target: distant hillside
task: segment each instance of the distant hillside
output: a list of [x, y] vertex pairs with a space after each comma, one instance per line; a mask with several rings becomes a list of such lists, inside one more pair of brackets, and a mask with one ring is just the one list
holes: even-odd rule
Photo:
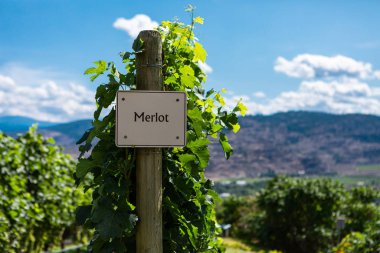
[[[216, 142], [211, 145], [211, 160], [206, 172], [210, 178], [251, 177], [270, 175], [281, 173], [286, 174], [342, 174], [346, 175], [371, 174], [380, 175], [380, 117], [368, 115], [353, 114], [347, 115], [338, 115], [310, 112], [288, 112], [265, 116], [248, 116], [240, 119], [241, 123], [241, 130], [237, 135], [227, 134], [235, 150], [230, 160], [225, 161], [220, 145]], [[83, 120], [63, 124], [49, 125], [40, 125], [40, 131], [46, 136], [54, 137], [58, 144], [62, 145], [68, 153], [77, 156], [78, 152], [75, 143], [91, 125], [91, 120]], [[15, 134], [14, 129], [23, 129], [13, 121], [13, 130], [4, 132]], [[0, 130], [7, 129], [0, 119]], [[26, 120], [21, 120], [21, 125], [25, 126]]]
[[47, 127], [41, 128], [40, 132], [46, 136], [53, 137], [57, 143], [63, 146], [66, 152], [72, 154], [75, 158], [78, 154], [78, 149], [75, 143], [81, 138], [85, 131], [91, 128], [91, 120], [80, 120], [72, 122], [59, 124]]
[[[212, 178], [257, 176], [276, 173], [293, 174], [357, 174], [370, 172], [357, 170], [358, 165], [373, 165], [380, 164], [380, 117], [369, 115], [352, 114], [348, 115], [338, 115], [310, 112], [288, 112], [265, 116], [249, 116], [241, 119], [241, 131], [236, 135], [228, 134], [235, 151], [231, 159], [225, 162], [222, 151], [218, 144], [212, 145], [212, 160], [207, 172]], [[369, 171], [373, 173], [379, 173], [380, 169]]]
[[56, 141], [56, 143], [64, 147], [65, 151], [75, 156], [78, 154], [78, 149], [75, 144], [78, 139], [82, 136], [85, 131], [91, 127], [91, 120], [83, 120], [75, 121], [67, 123], [58, 123], [44, 122], [25, 117], [11, 116], [7, 116], [3, 117], [0, 117], [0, 131], [4, 132], [10, 135], [15, 136], [19, 133], [27, 131], [29, 127], [33, 124], [38, 123], [38, 131], [42, 133], [45, 137], [53, 137]]
[[31, 125], [36, 123], [41, 127], [45, 127], [54, 125], [55, 123], [40, 121], [38, 121], [34, 119], [26, 117], [16, 116], [4, 116], [0, 117], [0, 131], [7, 132], [25, 132]]

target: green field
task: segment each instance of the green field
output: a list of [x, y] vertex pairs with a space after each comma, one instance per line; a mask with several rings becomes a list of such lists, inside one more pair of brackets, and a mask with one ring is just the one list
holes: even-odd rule
[[247, 251], [239, 249], [230, 248], [226, 248], [226, 253], [248, 253], [253, 251]]
[[237, 239], [233, 238], [223, 238], [223, 244], [226, 248], [226, 253], [245, 253], [254, 252], [249, 246]]
[[367, 165], [360, 165], [356, 167], [358, 169], [356, 170], [363, 171], [380, 171], [380, 164], [371, 164]]
[[349, 187], [356, 186], [364, 185], [369, 186], [380, 187], [380, 177], [378, 176], [362, 175], [358, 176], [337, 176], [329, 177], [332, 179], [340, 182]]
[[[257, 193], [261, 189], [265, 187], [267, 182], [272, 178], [246, 178], [232, 179], [216, 180], [214, 187], [219, 194], [226, 193], [233, 195], [240, 196], [251, 196]], [[337, 175], [332, 176], [315, 176], [303, 177], [306, 178], [329, 178], [335, 181], [337, 181], [343, 184], [349, 188], [356, 186], [370, 186], [380, 188], [380, 176], [368, 175], [342, 176]]]

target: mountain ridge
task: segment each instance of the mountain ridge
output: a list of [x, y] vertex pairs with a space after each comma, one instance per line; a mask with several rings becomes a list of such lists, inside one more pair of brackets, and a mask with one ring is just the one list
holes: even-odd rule
[[[357, 166], [371, 164], [380, 164], [380, 117], [375, 115], [353, 114], [338, 115], [334, 114], [314, 112], [299, 112], [278, 113], [268, 116], [247, 116], [241, 120], [241, 128], [237, 135], [228, 134], [230, 141], [235, 150], [234, 154], [229, 161], [221, 163], [223, 154], [217, 143], [211, 145], [212, 157], [208, 174], [213, 177], [256, 177], [265, 174], [311, 174], [358, 174], [363, 173], [356, 170]], [[371, 171], [378, 174], [379, 170]]]
[[[358, 166], [371, 164], [380, 165], [380, 117], [375, 115], [355, 114], [335, 114], [316, 112], [292, 111], [278, 113], [270, 115], [250, 115], [239, 119], [241, 123], [241, 129], [237, 134], [227, 133], [231, 144], [234, 148], [234, 153], [230, 159], [226, 161], [222, 150], [217, 140], [213, 140], [210, 149], [211, 159], [205, 174], [212, 178], [222, 178], [255, 177], [270, 174], [290, 174], [294, 175], [337, 174], [351, 175], [365, 173], [357, 170]], [[91, 125], [91, 120], [81, 120], [73, 122], [63, 123], [40, 127], [39, 131], [45, 136], [55, 138], [57, 144], [62, 145], [67, 153], [77, 157], [78, 149], [75, 143]], [[368, 173], [380, 175], [380, 170], [373, 170]], [[0, 116], [0, 131], [4, 129]], [[5, 131], [6, 133], [15, 135], [16, 131]]]
[[14, 132], [18, 131], [22, 132], [27, 131], [28, 128], [33, 124], [37, 124], [41, 127], [46, 127], [54, 125], [56, 123], [44, 121], [35, 120], [35, 119], [29, 117], [19, 116], [1, 116], [0, 119], [0, 130], [6, 132]]

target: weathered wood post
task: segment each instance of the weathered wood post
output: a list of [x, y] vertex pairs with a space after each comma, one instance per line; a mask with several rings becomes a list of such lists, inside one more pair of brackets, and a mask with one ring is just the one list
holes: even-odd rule
[[[137, 253], [163, 253], [162, 209], [162, 153], [161, 148], [137, 148], [136, 164], [137, 168], [136, 174], [137, 212], [139, 219], [137, 227], [136, 244]], [[142, 53], [137, 54], [136, 59], [136, 76], [137, 90], [162, 90], [162, 44], [159, 32], [151, 30], [141, 31], [138, 37], [144, 42], [144, 49]]]

